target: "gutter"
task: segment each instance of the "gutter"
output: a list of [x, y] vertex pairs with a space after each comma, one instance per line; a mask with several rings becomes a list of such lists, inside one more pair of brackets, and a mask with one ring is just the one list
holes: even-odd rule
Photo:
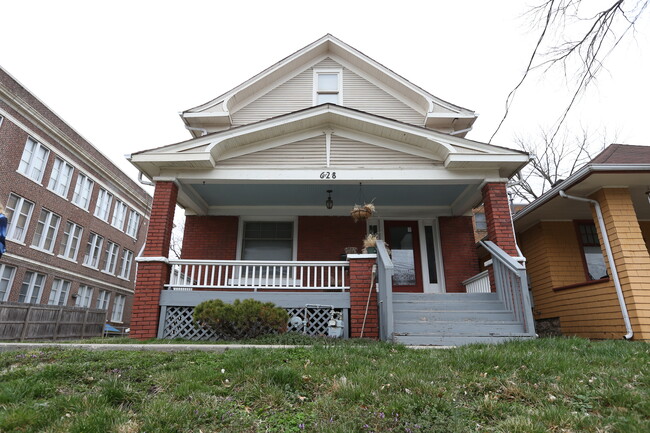
[[623, 165], [615, 164], [601, 164], [595, 165], [587, 164], [579, 170], [555, 187], [546, 192], [546, 193], [522, 210], [516, 213], [513, 220], [518, 220], [554, 198], [561, 191], [565, 191], [581, 181], [589, 175], [595, 173], [599, 172], [618, 171], [622, 172], [631, 171], [650, 171], [650, 164], [627, 164]]
[[559, 195], [564, 198], [589, 203], [593, 205], [596, 211], [598, 222], [605, 246], [607, 256], [619, 303], [623, 317], [627, 333], [623, 338], [629, 340], [633, 337], [634, 333], [632, 329], [628, 313], [619, 278], [613, 256], [602, 213], [599, 202], [598, 201], [582, 197], [567, 195], [563, 189], [559, 191]]

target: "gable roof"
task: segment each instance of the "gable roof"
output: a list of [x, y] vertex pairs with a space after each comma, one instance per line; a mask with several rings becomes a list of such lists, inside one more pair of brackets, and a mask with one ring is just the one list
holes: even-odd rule
[[648, 146], [617, 144], [611, 144], [588, 163], [591, 164], [627, 164], [650, 163], [650, 147]]
[[[242, 107], [257, 95], [264, 94], [276, 86], [309, 67], [316, 61], [329, 54], [354, 67], [374, 81], [409, 100], [425, 114], [424, 126], [431, 128], [454, 122], [457, 130], [470, 128], [478, 116], [473, 111], [442, 100], [423, 89], [330, 34], [326, 35], [292, 54], [227, 92], [199, 106], [184, 111], [180, 114], [187, 127], [200, 129], [207, 127], [226, 128], [231, 126], [231, 111]], [[199, 131], [192, 131], [194, 136], [199, 136]]]

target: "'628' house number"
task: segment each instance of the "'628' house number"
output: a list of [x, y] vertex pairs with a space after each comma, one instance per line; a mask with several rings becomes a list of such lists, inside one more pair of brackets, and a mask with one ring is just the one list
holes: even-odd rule
[[321, 172], [320, 175], [320, 179], [336, 179], [336, 172], [332, 172], [326, 171], [328, 172]]

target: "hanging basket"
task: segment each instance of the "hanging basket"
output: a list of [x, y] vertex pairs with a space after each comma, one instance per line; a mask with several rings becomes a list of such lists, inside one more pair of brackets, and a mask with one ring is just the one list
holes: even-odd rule
[[355, 205], [350, 213], [352, 218], [355, 222], [368, 220], [367, 219], [374, 213], [375, 209], [374, 204], [370, 203], [369, 204], [359, 205]]

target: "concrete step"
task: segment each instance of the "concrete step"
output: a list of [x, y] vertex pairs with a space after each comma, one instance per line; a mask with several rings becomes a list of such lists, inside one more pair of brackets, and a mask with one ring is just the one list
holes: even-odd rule
[[396, 321], [394, 325], [394, 332], [400, 334], [417, 335], [440, 334], [453, 335], [467, 334], [474, 335], [488, 335], [492, 336], [497, 335], [509, 335], [522, 333], [524, 329], [522, 323], [511, 321], [440, 321], [430, 322]]
[[455, 334], [453, 335], [438, 334], [418, 335], [396, 335], [394, 335], [394, 342], [406, 345], [427, 346], [459, 346], [468, 344], [481, 343], [495, 344], [513, 340], [522, 340], [535, 338], [527, 334], [523, 334], [504, 336]]
[[412, 321], [431, 322], [439, 320], [446, 321], [514, 321], [514, 316], [511, 312], [504, 310], [445, 310], [441, 311], [421, 310], [402, 310], [394, 311], [394, 321]]

